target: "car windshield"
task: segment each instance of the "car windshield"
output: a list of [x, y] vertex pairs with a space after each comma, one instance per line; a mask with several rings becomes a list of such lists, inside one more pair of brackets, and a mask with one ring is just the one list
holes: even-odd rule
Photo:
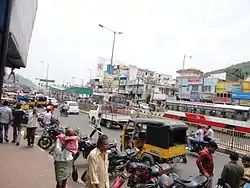
[[69, 103], [69, 106], [78, 106], [78, 103]]

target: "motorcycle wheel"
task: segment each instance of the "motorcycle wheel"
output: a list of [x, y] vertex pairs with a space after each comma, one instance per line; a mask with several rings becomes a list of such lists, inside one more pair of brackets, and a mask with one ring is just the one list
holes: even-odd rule
[[38, 141], [38, 146], [45, 150], [49, 149], [51, 147], [53, 143], [52, 139], [50, 137], [42, 136]]

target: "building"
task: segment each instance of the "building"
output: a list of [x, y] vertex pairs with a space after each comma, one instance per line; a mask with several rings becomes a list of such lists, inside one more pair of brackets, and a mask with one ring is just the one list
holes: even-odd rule
[[210, 75], [209, 77], [204, 77], [202, 71], [195, 69], [186, 69], [184, 70], [180, 70], [176, 72], [180, 74], [181, 75], [176, 78], [177, 80], [177, 86], [179, 89], [178, 97], [182, 100], [199, 101], [208, 102], [212, 102], [212, 100], [216, 90], [216, 85], [219, 79], [215, 77]]
[[175, 93], [176, 89], [174, 89], [176, 84], [171, 75], [161, 74], [151, 70], [138, 68], [139, 67], [132, 65], [128, 65], [121, 64], [117, 65], [114, 65], [113, 74], [109, 73], [106, 71], [102, 74], [98, 74], [103, 76], [93, 80], [88, 83], [95, 91], [118, 93], [125, 95], [129, 98], [134, 98], [144, 100], [150, 95], [152, 100], [166, 100], [167, 96], [171, 93]]

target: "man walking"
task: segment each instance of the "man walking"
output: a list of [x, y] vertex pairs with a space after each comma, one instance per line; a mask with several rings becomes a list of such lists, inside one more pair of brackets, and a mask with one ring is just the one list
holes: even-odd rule
[[231, 161], [227, 164], [224, 166], [221, 176], [222, 177], [218, 180], [218, 184], [224, 186], [222, 187], [227, 187], [226, 184], [227, 184], [232, 188], [239, 188], [240, 186], [240, 182], [243, 177], [244, 173], [244, 167], [240, 164], [238, 162], [239, 157], [238, 153], [232, 151], [229, 157]]
[[109, 146], [108, 137], [107, 135], [100, 135], [97, 144], [97, 148], [93, 149], [90, 153], [87, 159], [88, 161], [88, 165], [86, 177], [86, 188], [110, 188], [109, 184], [108, 165], [108, 156], [107, 151]]
[[51, 109], [47, 107], [46, 110], [46, 112], [43, 119], [44, 127], [50, 126], [51, 124], [51, 120], [52, 116]]
[[19, 146], [21, 137], [21, 133], [22, 125], [24, 118], [25, 113], [24, 110], [21, 109], [21, 104], [17, 104], [16, 107], [16, 108], [13, 113], [13, 119], [14, 117], [13, 124], [13, 138], [12, 143], [16, 143], [16, 146]]
[[212, 187], [212, 179], [213, 175], [214, 167], [213, 155], [218, 148], [218, 145], [214, 142], [210, 142], [208, 145], [208, 147], [203, 149], [200, 154], [196, 161], [197, 166], [201, 174], [207, 177], [207, 178], [211, 178], [210, 187]]
[[4, 139], [7, 144], [9, 141], [8, 136], [9, 124], [11, 123], [12, 119], [12, 110], [8, 107], [8, 103], [9, 102], [5, 101], [4, 100], [2, 108], [1, 106], [0, 109], [0, 143], [3, 143], [3, 129], [4, 131]]

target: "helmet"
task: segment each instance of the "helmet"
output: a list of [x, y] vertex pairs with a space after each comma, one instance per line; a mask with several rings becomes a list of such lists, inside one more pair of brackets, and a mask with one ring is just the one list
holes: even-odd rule
[[48, 106], [47, 105], [46, 110], [52, 111], [52, 106]]

